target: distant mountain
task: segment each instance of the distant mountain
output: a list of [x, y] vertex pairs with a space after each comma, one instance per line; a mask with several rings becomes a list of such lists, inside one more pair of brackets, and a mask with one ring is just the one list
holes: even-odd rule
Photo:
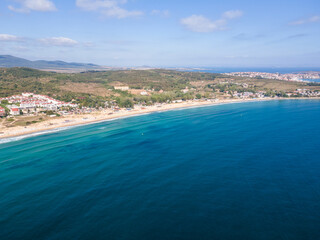
[[43, 70], [50, 70], [55, 71], [53, 70], [62, 71], [66, 71], [71, 70], [69, 71], [97, 70], [101, 70], [105, 68], [103, 67], [98, 65], [85, 63], [70, 63], [62, 61], [46, 61], [44, 60], [32, 61], [25, 59], [16, 57], [9, 55], [0, 55], [0, 68], [22, 67], [26, 67], [31, 68]]

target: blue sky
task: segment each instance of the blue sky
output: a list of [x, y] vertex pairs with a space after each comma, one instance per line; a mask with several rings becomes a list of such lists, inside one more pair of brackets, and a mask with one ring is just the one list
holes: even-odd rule
[[160, 1], [140, 0], [0, 0], [0, 54], [8, 54], [35, 60], [39, 59], [72, 61], [77, 62], [89, 62], [111, 66], [140, 66], [144, 65], [162, 67], [316, 67], [320, 67], [320, 0], [273, 0], [265, 1], [243, 0], [226, 0], [222, 1], [208, 0], [189, 1], [185, 0], [164, 0]]

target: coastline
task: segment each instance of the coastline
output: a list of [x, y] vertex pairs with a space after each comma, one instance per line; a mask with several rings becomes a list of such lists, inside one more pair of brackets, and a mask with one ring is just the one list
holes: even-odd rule
[[214, 101], [188, 101], [180, 103], [175, 103], [149, 106], [131, 110], [120, 110], [119, 112], [115, 112], [111, 110], [105, 110], [103, 111], [80, 115], [68, 115], [64, 116], [54, 119], [34, 124], [30, 126], [22, 127], [24, 126], [19, 126], [8, 128], [0, 126], [0, 132], [2, 133], [0, 136], [0, 140], [11, 139], [9, 138], [28, 136], [34, 136], [57, 131], [66, 129], [73, 127], [97, 123], [105, 121], [114, 120], [121, 118], [124, 118], [138, 116], [155, 112], [160, 112], [179, 109], [195, 108], [199, 107], [212, 106], [231, 103], [237, 103], [254, 102], [278, 100], [319, 100], [320, 98], [265, 98], [261, 99], [230, 99]]

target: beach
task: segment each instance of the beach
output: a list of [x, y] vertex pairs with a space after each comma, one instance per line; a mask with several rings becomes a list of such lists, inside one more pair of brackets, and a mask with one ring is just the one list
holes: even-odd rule
[[98, 122], [120, 118], [128, 117], [132, 116], [141, 115], [154, 112], [165, 111], [182, 108], [188, 108], [214, 105], [232, 103], [250, 102], [259, 101], [280, 100], [283, 98], [265, 98], [261, 99], [230, 99], [220, 100], [194, 101], [186, 101], [179, 103], [162, 104], [158, 104], [151, 106], [146, 106], [138, 107], [132, 110], [122, 109], [118, 111], [114, 111], [110, 109], [108, 109], [101, 111], [97, 111], [89, 114], [73, 115], [67, 115], [55, 118], [45, 121], [37, 123], [27, 126], [17, 126], [8, 128], [2, 125], [0, 127], [0, 139], [8, 138], [37, 133], [46, 132], [46, 131], [64, 128], [95, 123]]
[[256, 101], [197, 106], [105, 121], [70, 128], [53, 130], [0, 140], [0, 184], [1, 204], [0, 239], [22, 239], [26, 240], [43, 239], [126, 239], [130, 240], [151, 239], [203, 239], [286, 239], [290, 240], [311, 239], [320, 239], [319, 227], [320, 219], [319, 191], [320, 187], [320, 163], [318, 159], [320, 152], [320, 100], [284, 100]]

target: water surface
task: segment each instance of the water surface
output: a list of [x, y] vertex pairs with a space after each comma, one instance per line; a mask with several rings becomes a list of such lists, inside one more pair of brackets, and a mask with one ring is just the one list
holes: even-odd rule
[[100, 123], [0, 144], [0, 239], [200, 239], [320, 239], [320, 100], [288, 100], [234, 104], [164, 112]]

